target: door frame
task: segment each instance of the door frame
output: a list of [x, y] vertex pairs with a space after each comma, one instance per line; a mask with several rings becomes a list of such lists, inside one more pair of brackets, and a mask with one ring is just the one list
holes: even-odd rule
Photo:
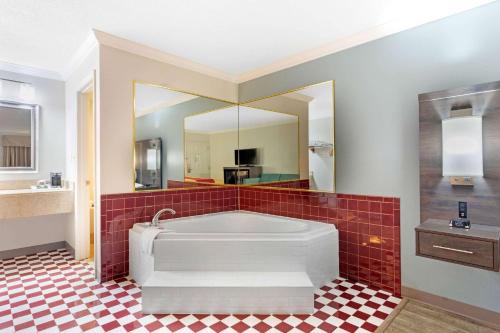
[[99, 207], [98, 203], [99, 199], [97, 188], [97, 167], [97, 134], [96, 122], [97, 116], [96, 71], [94, 70], [90, 76], [83, 83], [77, 93], [77, 127], [77, 139], [76, 184], [75, 197], [75, 259], [79, 260], [88, 258], [90, 254], [90, 215], [89, 194], [86, 182], [88, 177], [86, 156], [87, 148], [87, 115], [84, 96], [85, 93], [92, 89], [93, 101], [93, 113], [94, 159], [93, 169], [94, 179], [94, 265], [96, 277], [98, 277], [98, 267], [100, 256], [99, 246], [100, 244], [99, 230], [98, 225], [100, 221], [99, 216]]

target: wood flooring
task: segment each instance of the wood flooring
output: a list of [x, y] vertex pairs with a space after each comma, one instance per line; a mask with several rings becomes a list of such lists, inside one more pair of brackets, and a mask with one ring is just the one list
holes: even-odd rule
[[500, 330], [492, 329], [477, 323], [469, 319], [431, 306], [414, 300], [404, 299], [398, 308], [395, 310], [393, 315], [387, 319], [385, 325], [382, 325], [377, 331], [377, 333], [470, 333], [499, 333]]

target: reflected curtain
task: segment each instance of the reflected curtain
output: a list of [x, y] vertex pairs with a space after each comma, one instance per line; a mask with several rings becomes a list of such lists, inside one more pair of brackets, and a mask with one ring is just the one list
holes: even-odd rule
[[13, 146], [3, 146], [3, 161], [2, 165], [5, 167], [31, 167], [31, 147]]
[[31, 167], [31, 135], [1, 135], [2, 155], [1, 159], [2, 161], [1, 167]]

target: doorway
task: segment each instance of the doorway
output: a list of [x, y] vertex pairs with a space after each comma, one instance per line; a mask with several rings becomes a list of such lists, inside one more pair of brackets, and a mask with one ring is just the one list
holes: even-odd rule
[[[77, 133], [77, 162], [75, 224], [75, 258], [78, 260], [86, 259], [90, 262], [92, 266], [97, 267], [99, 252], [97, 247], [99, 242], [98, 235], [98, 221], [96, 217], [98, 214], [98, 197], [96, 194], [96, 107], [95, 83], [95, 72], [86, 82], [78, 92]], [[96, 269], [96, 277], [99, 275]]]
[[85, 120], [84, 129], [85, 142], [84, 155], [86, 181], [85, 179], [86, 194], [84, 199], [86, 202], [85, 208], [88, 212], [88, 221], [84, 224], [88, 224], [88, 261], [94, 261], [95, 237], [95, 175], [94, 171], [95, 161], [95, 126], [94, 93], [93, 84], [82, 93], [83, 103], [83, 111]]

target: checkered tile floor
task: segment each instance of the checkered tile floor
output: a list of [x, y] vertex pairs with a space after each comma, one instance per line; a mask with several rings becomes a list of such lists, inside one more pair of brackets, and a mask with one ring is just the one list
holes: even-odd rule
[[337, 280], [317, 290], [315, 297], [315, 313], [311, 315], [198, 315], [184, 314], [162, 315], [142, 315], [141, 310], [141, 290], [132, 280], [121, 279], [101, 284], [97, 283], [93, 276], [94, 272], [87, 262], [74, 260], [64, 249], [52, 252], [0, 261], [0, 332], [123, 332], [315, 332], [373, 332], [396, 306], [400, 300], [383, 291], [376, 291], [359, 284], [354, 284], [342, 279]]

